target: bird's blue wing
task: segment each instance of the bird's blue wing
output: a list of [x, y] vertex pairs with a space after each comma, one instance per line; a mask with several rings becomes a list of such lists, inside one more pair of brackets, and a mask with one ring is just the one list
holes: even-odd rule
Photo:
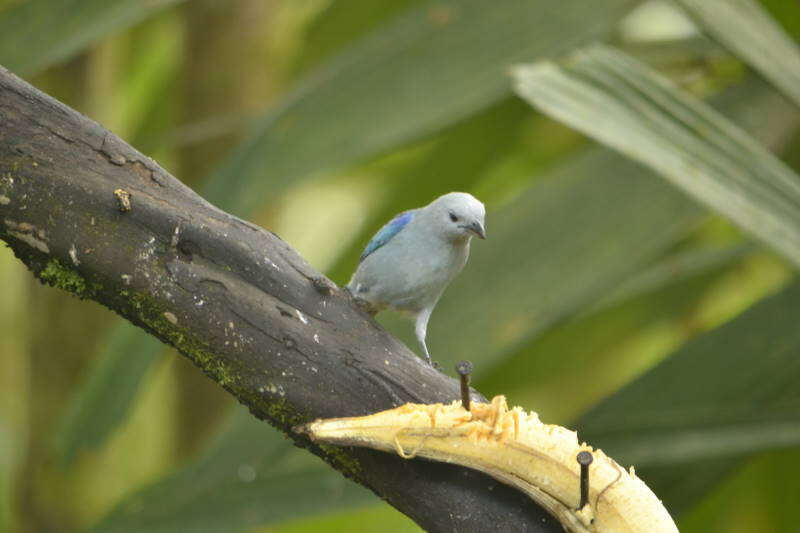
[[380, 229], [373, 237], [367, 245], [360, 257], [359, 263], [367, 257], [375, 251], [387, 243], [405, 227], [413, 218], [415, 210], [408, 210], [397, 215]]

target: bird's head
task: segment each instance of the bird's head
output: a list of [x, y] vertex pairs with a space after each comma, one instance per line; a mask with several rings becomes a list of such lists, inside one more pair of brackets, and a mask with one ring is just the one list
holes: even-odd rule
[[438, 198], [429, 206], [437, 226], [442, 229], [444, 236], [450, 240], [463, 240], [475, 235], [482, 239], [486, 239], [485, 226], [485, 206], [473, 196], [467, 193], [459, 192], [451, 192]]

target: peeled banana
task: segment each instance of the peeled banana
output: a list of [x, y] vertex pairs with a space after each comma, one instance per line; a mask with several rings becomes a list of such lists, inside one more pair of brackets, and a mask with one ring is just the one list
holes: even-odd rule
[[[541, 423], [536, 413], [527, 413], [518, 407], [509, 410], [504, 396], [497, 396], [489, 403], [471, 403], [467, 411], [459, 401], [451, 404], [409, 404], [367, 416], [318, 420], [298, 428], [316, 441], [341, 445], [360, 446], [396, 453], [406, 459], [417, 457], [457, 464], [481, 471], [524, 492], [558, 519], [568, 532], [579, 533], [676, 533], [678, 529], [662, 503], [634, 472], [623, 468], [601, 451], [579, 442], [576, 433], [563, 427]], [[584, 493], [586, 504], [581, 508], [581, 467], [575, 458], [582, 451], [590, 452], [593, 459], [588, 467], [588, 492]]]

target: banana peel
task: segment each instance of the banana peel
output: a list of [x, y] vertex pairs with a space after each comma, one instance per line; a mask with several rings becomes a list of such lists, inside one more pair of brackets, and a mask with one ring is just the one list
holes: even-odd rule
[[[331, 444], [367, 447], [397, 454], [406, 459], [417, 457], [457, 464], [478, 470], [522, 491], [552, 514], [570, 533], [675, 533], [679, 530], [662, 503], [632, 469], [624, 469], [601, 451], [579, 442], [575, 432], [560, 426], [541, 423], [536, 413], [527, 413], [518, 407], [509, 410], [504, 396], [497, 396], [489, 403], [471, 403], [468, 411], [458, 401], [451, 404], [408, 404], [367, 416], [317, 420], [296, 429], [314, 440]], [[589, 451], [594, 458], [589, 468], [588, 502], [580, 509], [580, 468], [575, 456], [582, 451]]]

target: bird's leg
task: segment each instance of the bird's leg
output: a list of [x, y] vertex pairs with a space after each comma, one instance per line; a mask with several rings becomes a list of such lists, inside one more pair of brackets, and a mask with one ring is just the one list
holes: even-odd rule
[[425, 341], [428, 322], [432, 312], [432, 308], [426, 308], [419, 312], [416, 318], [415, 331], [417, 339], [428, 362], [432, 366], [434, 366], [433, 362], [431, 358]]

